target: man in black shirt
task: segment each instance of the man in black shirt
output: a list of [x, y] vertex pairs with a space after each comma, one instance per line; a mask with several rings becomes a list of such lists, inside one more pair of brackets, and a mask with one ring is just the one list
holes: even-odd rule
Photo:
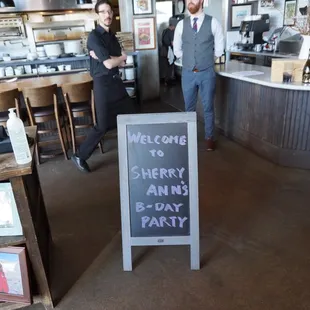
[[90, 73], [93, 78], [94, 97], [97, 120], [97, 125], [92, 128], [86, 139], [80, 146], [78, 154], [74, 154], [71, 158], [79, 170], [83, 172], [90, 172], [90, 169], [86, 161], [91, 155], [103, 137], [107, 130], [112, 117], [115, 123], [116, 113], [113, 115], [109, 112], [114, 106], [128, 104], [130, 100], [124, 85], [119, 75], [119, 67], [124, 65], [127, 58], [126, 54], [122, 51], [115, 35], [110, 32], [110, 27], [113, 17], [113, 12], [111, 4], [108, 0], [98, 0], [95, 6], [95, 11], [99, 17], [99, 24], [88, 36], [87, 46], [90, 53]]
[[174, 75], [174, 62], [170, 63], [168, 59], [168, 56], [169, 46], [172, 50], [172, 54], [174, 58], [173, 51], [173, 45], [174, 33], [176, 26], [178, 22], [177, 18], [173, 17], [172, 16], [169, 20], [169, 27], [164, 30], [162, 34], [162, 43], [161, 56], [164, 58], [162, 62], [163, 64], [165, 84], [168, 85], [173, 85]]

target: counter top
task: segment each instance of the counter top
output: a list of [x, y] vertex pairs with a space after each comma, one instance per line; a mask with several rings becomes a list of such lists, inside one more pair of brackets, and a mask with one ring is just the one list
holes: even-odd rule
[[[0, 181], [6, 180], [17, 176], [27, 175], [32, 173], [32, 171], [33, 159], [30, 163], [23, 165], [18, 165], [15, 160], [15, 158], [13, 152], [10, 153], [0, 154], [0, 163], [1, 161], [0, 170]], [[25, 127], [25, 130], [29, 137], [33, 138], [35, 142], [37, 127], [35, 126], [28, 126], [30, 127]], [[30, 149], [32, 157], [34, 154], [34, 145], [32, 145]]]
[[[248, 82], [258, 84], [269, 87], [286, 89], [295, 90], [310, 91], [310, 85], [305, 85], [301, 83], [287, 83], [271, 82], [271, 68], [263, 66], [247, 64], [236, 61], [230, 61], [223, 65], [215, 65], [215, 69], [216, 73], [222, 76], [228, 77]], [[250, 71], [263, 72], [259, 75], [255, 75], [243, 76], [236, 73], [243, 72], [246, 71]], [[176, 66], [182, 67], [182, 63], [179, 59], [174, 62]]]
[[240, 50], [227, 50], [227, 53], [242, 54], [247, 55], [266, 56], [276, 58], [294, 58], [294, 59], [298, 58], [298, 55], [296, 54], [287, 54], [276, 52], [261, 51], [261, 52], [250, 51]]
[[[310, 85], [305, 85], [301, 83], [285, 83], [271, 82], [271, 68], [263, 66], [253, 65], [249, 64], [241, 63], [237, 61], [231, 61], [223, 65], [216, 65], [215, 70], [219, 75], [236, 79], [265, 86], [275, 88], [280, 88], [285, 89], [306, 91], [310, 91]], [[263, 74], [257, 75], [243, 76], [236, 73], [240, 72], [244, 72], [245, 71], [250, 71], [263, 72]]]

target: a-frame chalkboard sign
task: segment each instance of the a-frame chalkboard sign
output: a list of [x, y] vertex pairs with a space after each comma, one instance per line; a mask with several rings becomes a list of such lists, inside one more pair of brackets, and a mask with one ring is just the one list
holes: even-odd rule
[[191, 269], [196, 270], [200, 269], [199, 248], [199, 223], [197, 145], [197, 117], [195, 112], [178, 113], [142, 114], [121, 115], [117, 117], [120, 184], [122, 231], [123, 267], [125, 271], [132, 271], [132, 246], [177, 245], [190, 245], [191, 259]]

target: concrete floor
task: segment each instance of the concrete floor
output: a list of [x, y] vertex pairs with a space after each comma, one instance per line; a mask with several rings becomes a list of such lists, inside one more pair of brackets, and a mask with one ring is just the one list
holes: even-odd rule
[[[55, 247], [53, 257], [52, 288], [53, 294], [60, 301], [55, 309], [64, 310], [113, 310], [194, 309], [223, 310], [245, 309], [302, 310], [310, 309], [310, 249], [309, 245], [310, 227], [310, 172], [279, 167], [270, 163], [220, 135], [218, 150], [212, 153], [205, 152], [203, 134], [199, 127], [199, 171], [201, 258], [201, 271], [189, 270], [189, 250], [187, 246], [138, 248], [134, 250], [135, 268], [133, 272], [123, 272], [120, 233], [120, 217], [117, 150], [117, 139], [112, 137], [105, 145], [107, 152], [103, 155], [98, 152], [92, 157], [89, 163], [94, 172], [88, 175], [80, 174], [71, 163], [62, 159], [50, 161], [40, 166], [39, 171]], [[170, 107], [157, 104], [149, 107], [151, 111], [173, 111]]]

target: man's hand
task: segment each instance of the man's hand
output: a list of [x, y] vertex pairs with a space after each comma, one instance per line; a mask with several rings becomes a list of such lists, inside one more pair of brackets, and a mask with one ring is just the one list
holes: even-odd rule
[[127, 56], [125, 52], [123, 50], [122, 53], [121, 59], [125, 62], [127, 60]]
[[98, 58], [95, 53], [94, 51], [90, 51], [90, 56], [95, 59], [98, 60]]

